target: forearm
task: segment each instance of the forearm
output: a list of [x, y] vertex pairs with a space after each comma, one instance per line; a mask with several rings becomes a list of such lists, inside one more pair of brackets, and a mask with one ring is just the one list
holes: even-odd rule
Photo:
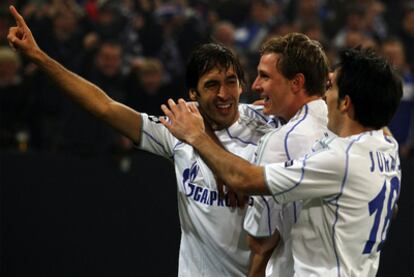
[[224, 181], [224, 183], [233, 189], [248, 194], [270, 194], [265, 184], [264, 177], [264, 169], [260, 167], [251, 164], [245, 160], [224, 150], [215, 143], [213, 141], [206, 133], [202, 133], [195, 138], [189, 143], [196, 149], [212, 171]]
[[252, 253], [252, 256], [250, 264], [248, 273], [247, 277], [262, 277], [266, 276], [266, 269], [268, 261], [269, 260], [272, 253], [268, 253], [262, 254]]
[[276, 229], [271, 237], [264, 237], [260, 238], [249, 235], [247, 238], [249, 247], [252, 251], [252, 256], [249, 268], [248, 277], [254, 277], [265, 276], [265, 273], [268, 262], [273, 252], [278, 245], [280, 238], [280, 234]]
[[140, 136], [141, 118], [139, 114], [131, 109], [113, 100], [100, 89], [96, 86], [74, 73], [68, 70], [51, 58], [39, 48], [31, 32], [24, 19], [17, 11], [14, 6], [10, 6], [9, 9], [16, 22], [16, 26], [10, 28], [7, 36], [10, 46], [14, 49], [19, 51], [33, 62], [55, 82], [70, 98], [96, 117], [101, 119], [111, 126], [138, 143]]
[[66, 94], [69, 98], [82, 106], [82, 107], [96, 116], [101, 117], [107, 107], [112, 100], [99, 88], [90, 82], [78, 75], [68, 70], [41, 50], [39, 48], [32, 57], [32, 61]]
[[113, 100], [101, 89], [92, 83], [78, 75], [68, 70], [41, 50], [38, 50], [31, 60], [53, 81], [57, 84], [57, 85], [68, 97], [94, 116], [102, 120], [117, 130], [137, 143], [139, 142], [139, 133], [141, 122], [141, 118], [139, 113], [120, 103]]

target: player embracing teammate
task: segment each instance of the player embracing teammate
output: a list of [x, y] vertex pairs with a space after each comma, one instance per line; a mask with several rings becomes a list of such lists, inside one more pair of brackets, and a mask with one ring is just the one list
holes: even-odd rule
[[[378, 268], [379, 258], [399, 191], [401, 176], [397, 143], [393, 138], [385, 135], [381, 129], [388, 124], [398, 105], [402, 93], [401, 82], [389, 64], [370, 51], [358, 49], [348, 50], [342, 54], [339, 66], [331, 76], [331, 85], [324, 96], [328, 78], [327, 60], [319, 44], [300, 34], [292, 34], [271, 40], [264, 45], [256, 79], [253, 88], [261, 94], [264, 100], [264, 114], [277, 116], [287, 121], [286, 125], [274, 132], [258, 108], [237, 103], [242, 89], [243, 73], [238, 61], [229, 50], [216, 44], [203, 45], [195, 51], [189, 61], [187, 83], [190, 99], [198, 103], [198, 107], [181, 100], [177, 104], [171, 100], [161, 108], [169, 118], [156, 118], [133, 110], [111, 99], [99, 88], [67, 70], [40, 50], [23, 18], [11, 7], [17, 26], [11, 28], [8, 37], [10, 45], [24, 54], [59, 85], [66, 94], [84, 108], [132, 140], [138, 147], [173, 160], [176, 168], [179, 208], [182, 231], [178, 276], [242, 276], [248, 274], [250, 262], [250, 275], [297, 276], [375, 276]], [[245, 210], [232, 209], [218, 197], [218, 184], [217, 179], [222, 181], [237, 192], [253, 195], [271, 195], [254, 197], [243, 225], [249, 233], [249, 244], [254, 251], [252, 257], [246, 243], [247, 234], [242, 228]], [[256, 165], [250, 164], [256, 154]]]

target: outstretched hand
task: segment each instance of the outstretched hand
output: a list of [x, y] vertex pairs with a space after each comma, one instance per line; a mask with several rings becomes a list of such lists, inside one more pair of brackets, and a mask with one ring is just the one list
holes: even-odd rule
[[24, 18], [20, 15], [14, 6], [10, 6], [10, 11], [16, 22], [16, 26], [10, 28], [7, 38], [10, 46], [12, 49], [21, 51], [25, 55], [32, 59], [35, 57], [36, 53], [40, 50], [29, 28], [25, 22]]
[[168, 99], [168, 106], [163, 104], [161, 108], [164, 113], [168, 118], [168, 120], [162, 116], [160, 119], [161, 123], [177, 138], [190, 144], [195, 141], [198, 136], [205, 133], [204, 121], [198, 109], [194, 103], [186, 103], [183, 99], [179, 99], [177, 105], [172, 99]]

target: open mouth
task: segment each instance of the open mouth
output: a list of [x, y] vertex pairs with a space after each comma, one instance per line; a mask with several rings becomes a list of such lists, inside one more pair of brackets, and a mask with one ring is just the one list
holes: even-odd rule
[[265, 104], [270, 104], [270, 98], [266, 95], [262, 94], [260, 97], [263, 101], [264, 104], [267, 105]]
[[230, 112], [232, 105], [232, 103], [226, 103], [224, 104], [216, 104], [216, 108], [218, 109], [220, 113], [226, 113]]
[[217, 104], [217, 108], [224, 109], [230, 108], [231, 106], [230, 102], [229, 104]]

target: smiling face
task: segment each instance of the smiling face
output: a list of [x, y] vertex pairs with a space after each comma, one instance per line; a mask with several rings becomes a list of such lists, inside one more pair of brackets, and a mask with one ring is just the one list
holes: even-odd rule
[[276, 66], [279, 59], [279, 54], [273, 53], [269, 53], [262, 55], [258, 68], [258, 74], [251, 88], [258, 93], [264, 100], [264, 113], [268, 115], [275, 115], [283, 118], [288, 121], [292, 115], [292, 110], [291, 108], [295, 98], [291, 88], [291, 81], [282, 75]]
[[190, 90], [190, 99], [198, 102], [200, 111], [214, 129], [220, 129], [228, 127], [234, 123], [238, 118], [239, 115], [238, 110], [239, 99], [242, 89], [237, 76], [233, 68], [229, 67], [227, 70], [223, 68], [214, 68], [203, 75], [200, 78], [197, 85], [197, 90]]

